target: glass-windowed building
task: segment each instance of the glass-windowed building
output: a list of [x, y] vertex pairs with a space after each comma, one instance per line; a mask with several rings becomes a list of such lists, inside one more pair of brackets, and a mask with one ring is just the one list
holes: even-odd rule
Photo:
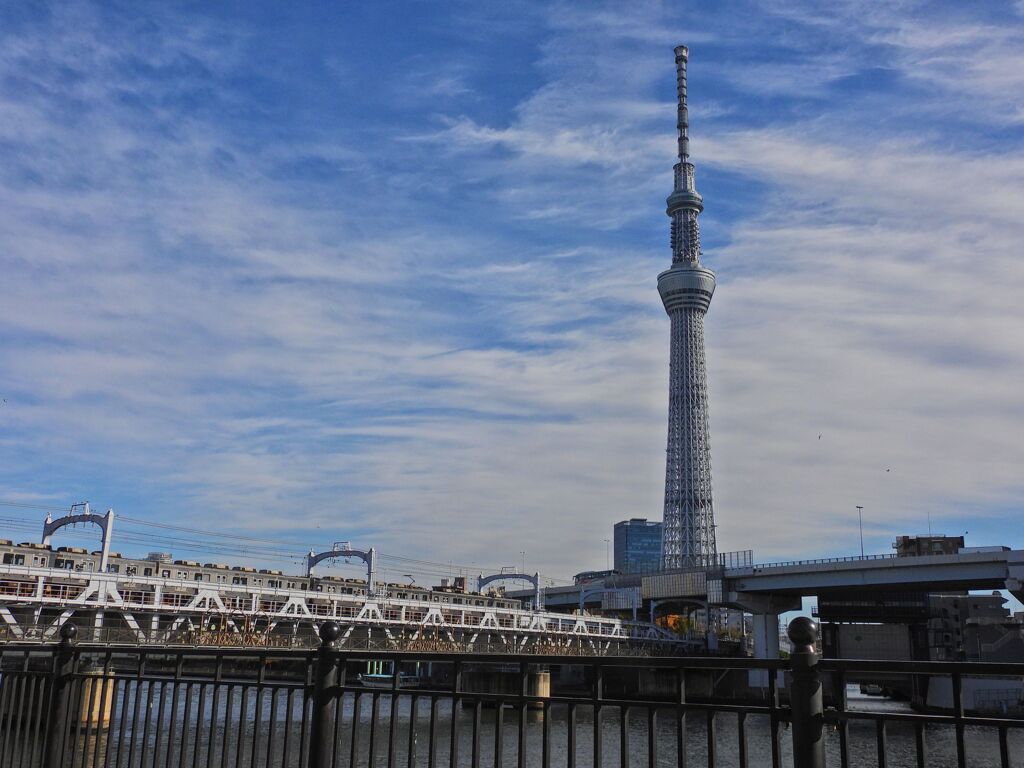
[[656, 571], [660, 568], [662, 533], [662, 523], [650, 521], [644, 518], [635, 518], [614, 524], [614, 569], [622, 573], [638, 573]]

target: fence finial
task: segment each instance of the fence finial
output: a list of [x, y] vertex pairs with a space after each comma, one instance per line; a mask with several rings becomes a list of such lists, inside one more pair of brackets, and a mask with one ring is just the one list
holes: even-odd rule
[[78, 629], [76, 625], [70, 622], [67, 622], [61, 626], [59, 633], [61, 638], [62, 644], [75, 645], [77, 642]]
[[335, 622], [329, 621], [322, 624], [319, 630], [319, 634], [322, 644], [330, 646], [341, 636], [341, 627]]
[[787, 628], [787, 634], [793, 646], [793, 652], [813, 652], [818, 639], [818, 626], [813, 620], [805, 616], [799, 616], [791, 621]]

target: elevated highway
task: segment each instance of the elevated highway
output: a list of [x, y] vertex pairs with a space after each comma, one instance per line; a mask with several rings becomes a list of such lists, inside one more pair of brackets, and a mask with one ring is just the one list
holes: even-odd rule
[[[644, 610], [653, 618], [655, 612], [695, 606], [722, 606], [743, 610], [753, 615], [754, 645], [757, 656], [770, 657], [778, 652], [778, 614], [800, 608], [802, 597], [827, 597], [866, 591], [881, 593], [903, 591], [932, 592], [956, 592], [970, 590], [1006, 590], [1024, 602], [1024, 550], [998, 550], [991, 551], [963, 551], [958, 553], [915, 556], [879, 555], [759, 564], [743, 566], [616, 576], [604, 580], [604, 587], [638, 590]], [[622, 610], [617, 606], [608, 604], [608, 596], [587, 584], [545, 588], [544, 599], [546, 609], [574, 612], [583, 604], [586, 609], [597, 612]], [[510, 597], [521, 597], [521, 592], [508, 592]]]

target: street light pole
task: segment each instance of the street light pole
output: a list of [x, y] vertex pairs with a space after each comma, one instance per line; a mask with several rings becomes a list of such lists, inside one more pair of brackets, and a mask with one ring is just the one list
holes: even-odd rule
[[604, 542], [606, 545], [606, 570], [610, 570], [610, 563], [609, 546], [610, 540], [605, 537]]
[[860, 541], [861, 559], [865, 558], [864, 557], [863, 528], [862, 515], [863, 506], [857, 505], [856, 507], [858, 511], [859, 524], [860, 534]]

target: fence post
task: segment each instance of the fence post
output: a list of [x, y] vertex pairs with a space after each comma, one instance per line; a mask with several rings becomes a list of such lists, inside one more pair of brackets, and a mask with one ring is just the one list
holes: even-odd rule
[[790, 657], [792, 677], [790, 696], [794, 768], [824, 768], [823, 703], [821, 676], [818, 666], [819, 657], [815, 649], [818, 633], [817, 625], [809, 617], [797, 617], [788, 624], [787, 633], [793, 645]]
[[65, 623], [60, 630], [61, 640], [55, 656], [46, 729], [46, 742], [42, 765], [46, 768], [59, 768], [63, 763], [63, 754], [68, 731], [68, 708], [74, 664], [74, 649], [77, 642], [78, 627], [70, 623]]
[[337, 684], [337, 660], [335, 656], [334, 644], [341, 634], [341, 627], [331, 620], [321, 625], [319, 632], [321, 642], [317, 656], [314, 685], [314, 695], [308, 763], [308, 768], [327, 768], [331, 765], [333, 753], [332, 700], [335, 694], [333, 690]]

